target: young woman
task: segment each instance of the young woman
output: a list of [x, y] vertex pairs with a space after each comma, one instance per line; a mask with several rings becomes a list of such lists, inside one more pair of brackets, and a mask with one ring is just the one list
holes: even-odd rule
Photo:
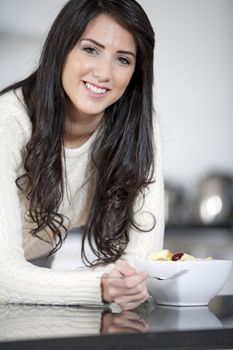
[[[154, 33], [146, 14], [136, 0], [71, 0], [63, 8], [52, 26], [45, 43], [38, 67], [29, 77], [3, 90], [0, 99], [0, 303], [78, 304], [116, 303], [124, 309], [133, 309], [148, 298], [146, 283], [147, 273], [137, 273], [133, 266], [133, 258], [137, 256], [145, 258], [150, 251], [161, 248], [163, 239], [164, 212], [162, 179], [158, 129], [156, 121], [152, 117], [153, 52], [154, 46]], [[87, 265], [85, 269], [64, 272], [33, 265], [31, 260], [55, 253], [62, 245], [69, 229], [84, 225], [82, 257]], [[97, 258], [89, 262], [84, 248], [87, 243]]]

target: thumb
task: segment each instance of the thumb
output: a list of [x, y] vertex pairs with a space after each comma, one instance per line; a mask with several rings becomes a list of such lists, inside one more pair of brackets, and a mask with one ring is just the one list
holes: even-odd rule
[[146, 279], [148, 276], [148, 272], [146, 271], [141, 271], [143, 272], [139, 272], [139, 275], [144, 279]]
[[125, 276], [129, 276], [128, 277], [136, 274], [136, 270], [130, 265], [127, 262], [123, 261], [118, 261], [116, 265], [117, 268], [120, 273]]

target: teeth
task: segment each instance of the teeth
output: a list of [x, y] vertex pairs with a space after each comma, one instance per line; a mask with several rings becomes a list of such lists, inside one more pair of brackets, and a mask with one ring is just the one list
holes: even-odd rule
[[106, 92], [107, 90], [108, 89], [98, 88], [89, 83], [85, 83], [86, 87], [90, 90], [91, 90], [91, 92], [98, 94], [102, 94]]

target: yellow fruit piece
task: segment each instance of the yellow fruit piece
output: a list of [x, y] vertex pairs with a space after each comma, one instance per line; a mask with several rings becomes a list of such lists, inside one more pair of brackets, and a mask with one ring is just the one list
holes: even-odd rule
[[185, 253], [185, 255], [184, 253], [180, 260], [183, 261], [193, 261], [197, 260], [194, 256], [190, 255]]
[[173, 253], [169, 251], [169, 252], [167, 256], [167, 260], [171, 261], [174, 254]]
[[167, 249], [161, 249], [161, 250], [154, 252], [151, 253], [147, 258], [147, 260], [171, 260], [171, 257], [174, 255]]

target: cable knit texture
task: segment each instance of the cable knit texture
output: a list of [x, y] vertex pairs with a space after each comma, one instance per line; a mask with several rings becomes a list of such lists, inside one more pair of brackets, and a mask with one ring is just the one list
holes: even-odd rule
[[[31, 236], [29, 232], [31, 223], [24, 219], [28, 206], [27, 201], [23, 193], [16, 187], [15, 180], [24, 173], [23, 161], [25, 156], [26, 145], [31, 136], [31, 123], [24, 107], [21, 90], [9, 92], [0, 97], [0, 282], [0, 303], [65, 304], [101, 304], [100, 276], [113, 268], [113, 264], [104, 267], [92, 268], [86, 268], [81, 270], [61, 271], [34, 266], [29, 260], [47, 255], [51, 248], [49, 244]], [[157, 127], [155, 127], [156, 151], [156, 181], [148, 188], [144, 203], [139, 196], [135, 205], [135, 218], [137, 223], [144, 228], [150, 228], [152, 221], [150, 213], [156, 218], [156, 227], [149, 232], [141, 232], [135, 229], [130, 230], [130, 241], [122, 258], [132, 263], [134, 255], [145, 258], [149, 252], [162, 247], [164, 227], [164, 197], [160, 153], [160, 138]], [[60, 209], [70, 220], [70, 228], [81, 226], [85, 224], [87, 218], [91, 195], [91, 187], [86, 180], [86, 172], [92, 142], [95, 137], [95, 132], [86, 143], [76, 149], [65, 149], [65, 162], [67, 174], [66, 192]]]

